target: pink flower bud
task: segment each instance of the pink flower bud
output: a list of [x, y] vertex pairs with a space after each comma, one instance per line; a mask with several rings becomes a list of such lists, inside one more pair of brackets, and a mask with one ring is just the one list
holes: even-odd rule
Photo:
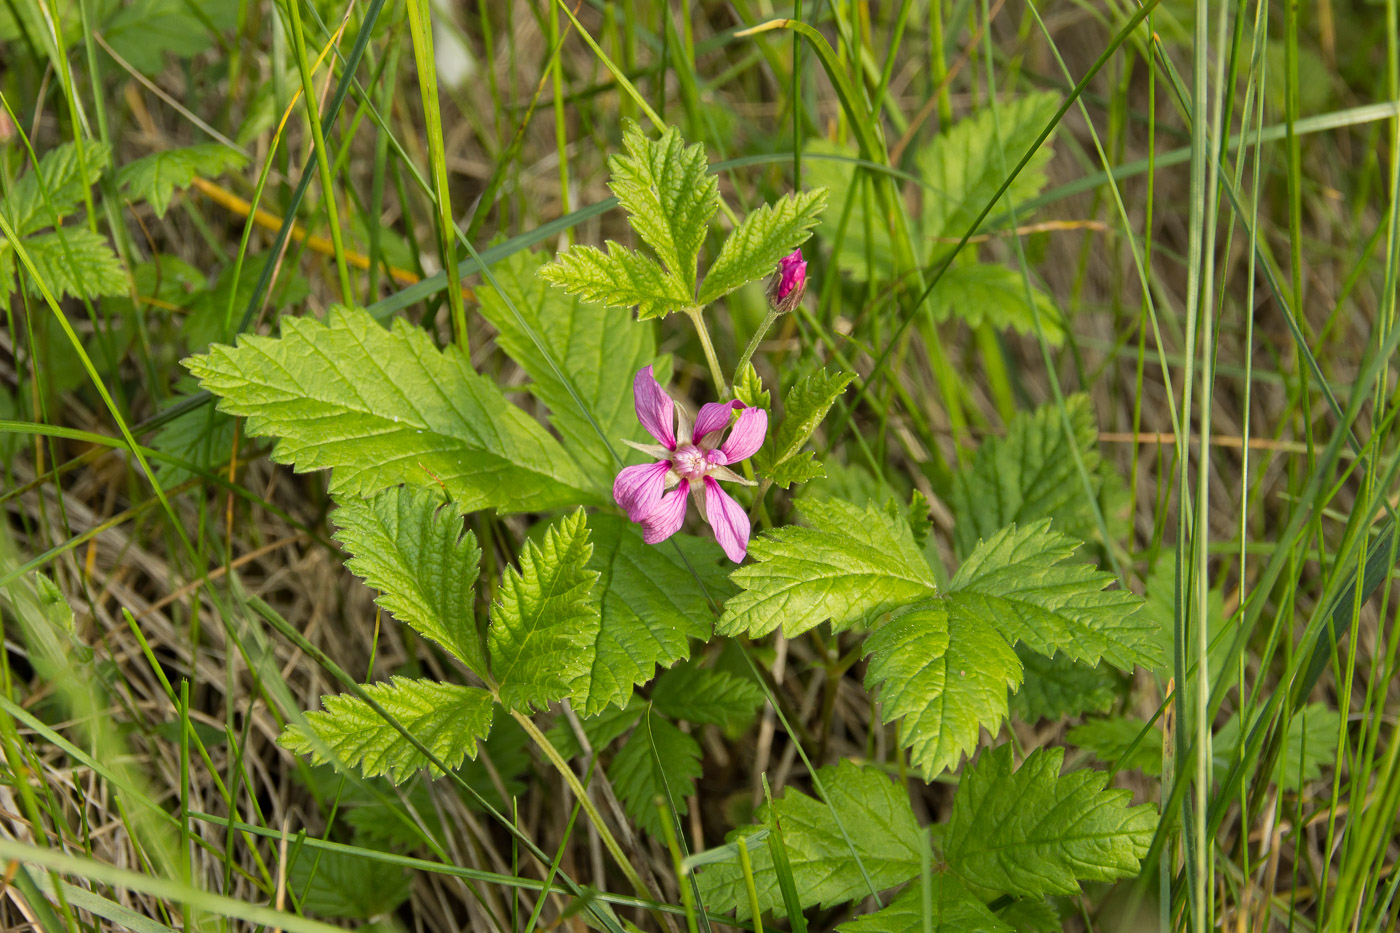
[[767, 292], [771, 307], [779, 313], [788, 313], [795, 309], [800, 303], [805, 292], [807, 263], [803, 260], [800, 248], [780, 260], [777, 269], [770, 280]]

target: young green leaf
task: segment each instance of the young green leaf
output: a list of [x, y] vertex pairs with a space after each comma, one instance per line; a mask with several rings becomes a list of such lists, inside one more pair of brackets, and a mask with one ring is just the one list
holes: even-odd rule
[[688, 811], [687, 798], [695, 794], [695, 781], [702, 774], [700, 745], [693, 738], [662, 717], [646, 713], [608, 767], [608, 776], [626, 811], [636, 824], [654, 836], [661, 837], [660, 815], [655, 803], [657, 797], [667, 800], [667, 786], [678, 814], [685, 815]]
[[771, 408], [771, 397], [751, 362], [745, 364], [743, 370], [739, 372], [734, 387], [735, 396], [747, 406], [767, 409]]
[[1050, 528], [1051, 519], [1042, 519], [1023, 526], [1009, 525], [978, 545], [961, 566], [949, 585], [949, 595], [982, 616], [995, 620], [999, 631], [1013, 642], [1019, 641], [1048, 656], [1060, 652], [1073, 659], [1096, 665], [1101, 659], [1130, 672], [1137, 663], [1149, 668], [1162, 661], [1155, 622], [1137, 613], [1143, 601], [1127, 589], [1104, 589], [1116, 579], [1088, 564], [1064, 564], [1080, 544]]
[[343, 849], [329, 851], [302, 845], [287, 870], [286, 885], [304, 912], [324, 917], [366, 919], [391, 913], [410, 896], [413, 875], [403, 869], [386, 866], [381, 860], [354, 854]]
[[[600, 619], [593, 642], [582, 651], [583, 671], [573, 684], [571, 698], [580, 715], [592, 716], [611, 704], [626, 705], [634, 687], [652, 679], [658, 666], [667, 667], [689, 655], [690, 639], [709, 640], [714, 618], [708, 598], [721, 598], [728, 590], [727, 581], [717, 569], [720, 553], [716, 544], [687, 535], [673, 536], [677, 549], [645, 544], [638, 526], [621, 518], [602, 514], [591, 517], [593, 555], [587, 566], [598, 574], [599, 583], [591, 593]], [[703, 586], [695, 580], [698, 572]]]
[[897, 607], [937, 595], [933, 574], [913, 539], [908, 523], [894, 518], [871, 502], [863, 509], [838, 499], [803, 499], [800, 507], [808, 526], [787, 525], [751, 541], [749, 551], [756, 561], [739, 568], [731, 577], [744, 590], [728, 600], [716, 630], [722, 634], [760, 637], [781, 625], [790, 638], [829, 619], [837, 631]]
[[[836, 765], [818, 771], [829, 800], [822, 802], [790, 789], [772, 803], [772, 815], [779, 821], [803, 907], [835, 905], [868, 897], [870, 891], [852, 854], [853, 846], [877, 891], [888, 889], [919, 875], [921, 833], [904, 789], [880, 769], [843, 760]], [[749, 916], [745, 882], [737, 861], [712, 864], [697, 874], [707, 908], [716, 911], [736, 910], [741, 921]], [[783, 903], [772, 859], [766, 845], [750, 844], [752, 867], [761, 911], [771, 910]], [[753, 835], [769, 821], [769, 806], [759, 808], [753, 825], [730, 834], [730, 842], [738, 835]], [[849, 845], [832, 813], [834, 808], [850, 837]]]
[[[339, 766], [356, 767], [367, 777], [383, 775], [398, 784], [423, 767], [435, 775], [440, 774], [436, 766], [370, 705], [356, 696], [346, 694], [323, 696], [324, 710], [306, 713], [306, 725], [288, 725], [278, 742], [293, 753], [309, 755], [314, 765], [331, 760]], [[477, 742], [490, 732], [494, 703], [488, 691], [462, 685], [396, 677], [389, 682], [364, 685], [364, 691], [447, 767], [454, 768], [477, 753]]]
[[294, 317], [281, 317], [282, 338], [241, 335], [237, 347], [213, 346], [209, 352], [183, 361], [206, 389], [221, 397], [220, 410], [246, 417], [249, 435], [278, 437], [273, 459], [294, 464], [299, 471], [333, 468], [332, 495], [364, 495], [402, 482], [417, 487], [442, 485], [462, 512], [492, 507], [502, 512], [536, 511], [596, 500], [576, 486], [579, 472], [559, 443], [540, 425], [507, 401], [492, 381], [477, 374], [456, 346], [440, 352], [424, 330], [400, 320], [386, 331], [363, 309], [333, 308], [323, 322]]
[[1059, 719], [1065, 716], [1078, 716], [1088, 712], [1106, 712], [1112, 706], [1116, 693], [1111, 669], [1105, 665], [1094, 667], [1074, 661], [1058, 653], [1052, 659], [1019, 644], [1016, 649], [1024, 669], [1024, 683], [1011, 699], [1012, 712], [1020, 719], [1030, 722]]
[[520, 569], [507, 568], [498, 596], [492, 606], [488, 642], [492, 673], [496, 679], [501, 702], [510, 708], [523, 711], [543, 707], [568, 695], [574, 681], [587, 669], [585, 650], [596, 638], [600, 615], [590, 595], [599, 573], [586, 567], [592, 554], [587, 524], [581, 509], [555, 523], [546, 532], [542, 546], [527, 540], [520, 556]]
[[699, 668], [692, 663], [677, 666], [659, 677], [650, 697], [657, 710], [669, 717], [697, 724], [714, 724], [726, 729], [742, 728], [752, 721], [764, 700], [763, 690], [758, 683], [715, 668]]
[[[56, 300], [68, 295], [80, 298], [123, 295], [128, 292], [129, 281], [126, 273], [107, 238], [82, 226], [73, 225], [30, 237], [21, 241], [39, 277]], [[37, 288], [25, 273], [23, 277], [33, 293], [38, 294]], [[0, 254], [9, 253], [9, 246], [0, 248]]]
[[1013, 748], [1008, 744], [986, 751], [964, 776], [955, 797], [943, 848], [948, 865], [970, 888], [1024, 896], [1079, 894], [1079, 881], [1107, 881], [1135, 875], [1151, 841], [1158, 820], [1152, 805], [1129, 806], [1131, 791], [1105, 788], [1106, 773], [1086, 769], [1060, 775], [1064, 754], [1063, 748], [1041, 748], [1031, 753], [1018, 769], [1013, 769]]
[[827, 195], [825, 188], [785, 195], [774, 204], [765, 204], [749, 214], [727, 238], [717, 259], [707, 272], [702, 285], [698, 304], [706, 305], [747, 283], [773, 274], [779, 260], [805, 241], [825, 210]]
[[[549, 408], [549, 418], [598, 493], [609, 496], [617, 467], [598, 431], [616, 448], [622, 440], [643, 440], [645, 436], [633, 410], [632, 385], [637, 372], [656, 358], [652, 325], [638, 323], [552, 289], [537, 275], [544, 255], [520, 251], [491, 266], [495, 284], [484, 284], [476, 290], [481, 312], [499, 331], [497, 343], [532, 378], [531, 391]], [[544, 354], [546, 350], [563, 372], [564, 382]], [[586, 415], [568, 389], [570, 384], [588, 411]], [[541, 340], [543, 350], [536, 344], [527, 327]]]
[[242, 154], [221, 144], [207, 143], [184, 148], [170, 149], [156, 152], [123, 166], [117, 174], [117, 185], [126, 191], [130, 200], [147, 200], [158, 217], [163, 217], [175, 189], [188, 187], [196, 174], [207, 177], [214, 177], [227, 170], [241, 167], [247, 160]]
[[460, 515], [452, 506], [444, 506], [440, 491], [392, 487], [367, 499], [343, 498], [333, 516], [338, 528], [336, 537], [352, 556], [345, 565], [380, 594], [376, 602], [399, 620], [443, 647], [484, 680], [488, 670], [472, 602], [481, 553], [473, 533], [464, 529]]
[[1070, 729], [1065, 739], [1068, 743], [1087, 749], [1103, 762], [1115, 765], [1119, 770], [1135, 769], [1154, 777], [1161, 776], [1163, 761], [1163, 737], [1160, 728], [1154, 726], [1149, 729], [1144, 721], [1130, 717], [1113, 717], [1092, 719]]
[[821, 369], [797, 381], [784, 395], [784, 417], [782, 423], [754, 458], [755, 471], [786, 489], [794, 482], [804, 482], [821, 474], [821, 465], [813, 460], [810, 453], [804, 458], [797, 456], [804, 444], [809, 440], [836, 400], [855, 377], [854, 373], [838, 372], [831, 374]]
[[1025, 286], [1020, 273], [1005, 266], [987, 263], [955, 264], [946, 270], [929, 299], [934, 317], [941, 321], [959, 318], [975, 329], [985, 323], [998, 330], [1012, 329], [1030, 337], [1036, 336], [1036, 321], [1048, 344], [1059, 346], [1064, 338], [1063, 320], [1055, 303], [1043, 292], [1033, 287], [1031, 293], [1032, 304], [1027, 302]]
[[576, 245], [558, 254], [554, 260], [541, 268], [539, 274], [544, 280], [586, 301], [596, 302], [608, 307], [636, 307], [639, 322], [691, 307], [694, 303], [679, 281], [649, 257], [629, 250], [609, 240], [606, 253], [592, 246]]
[[719, 202], [717, 179], [711, 174], [702, 144], [686, 146], [678, 129], [668, 126], [657, 141], [649, 140], [635, 121], [625, 120], [622, 140], [627, 153], [609, 157], [609, 186], [627, 212], [633, 229], [654, 251], [668, 273], [676, 279], [687, 299], [695, 294], [698, 255]]
[[36, 169], [32, 168], [18, 179], [0, 206], [16, 234], [20, 236], [58, 224], [75, 210], [82, 200], [84, 190], [96, 182], [107, 163], [109, 149], [105, 144], [92, 140], [84, 140], [80, 143], [64, 143], [54, 147], [41, 158]]
[[929, 781], [944, 770], [956, 767], [964, 754], [974, 750], [983, 726], [995, 735], [1008, 711], [1008, 693], [1021, 683], [1021, 667], [1018, 658], [996, 627], [996, 618], [952, 599], [941, 599], [899, 615], [868, 637], [864, 650], [870, 658], [865, 680], [868, 689], [881, 685], [881, 706], [885, 723], [903, 717], [900, 739], [911, 752], [911, 760]]
[[919, 878], [912, 881], [896, 899], [881, 910], [866, 914], [838, 926], [839, 933], [923, 933], [927, 930], [933, 933], [1014, 933], [1013, 928], [999, 918], [963, 885], [957, 877], [946, 871], [934, 871], [931, 876], [931, 926], [924, 926], [923, 895]]

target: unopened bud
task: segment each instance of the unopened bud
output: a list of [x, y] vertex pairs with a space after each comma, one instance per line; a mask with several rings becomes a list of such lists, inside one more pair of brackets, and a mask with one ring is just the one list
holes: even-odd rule
[[795, 309], [800, 303], [805, 293], [806, 283], [806, 263], [799, 248], [789, 255], [780, 259], [777, 269], [769, 282], [767, 293], [771, 307], [779, 313], [788, 313]]

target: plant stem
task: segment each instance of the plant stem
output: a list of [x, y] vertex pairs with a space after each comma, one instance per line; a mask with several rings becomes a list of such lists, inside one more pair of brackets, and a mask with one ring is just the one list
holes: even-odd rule
[[737, 383], [746, 365], [750, 362], [760, 343], [777, 319], [779, 312], [775, 309], [770, 307], [761, 325], [755, 332], [742, 354], [734, 372], [735, 383]]
[[703, 308], [699, 306], [694, 306], [686, 309], [686, 313], [691, 317], [702, 344], [709, 366], [718, 397], [722, 400], [728, 397], [730, 393], [706, 326], [703, 320]]

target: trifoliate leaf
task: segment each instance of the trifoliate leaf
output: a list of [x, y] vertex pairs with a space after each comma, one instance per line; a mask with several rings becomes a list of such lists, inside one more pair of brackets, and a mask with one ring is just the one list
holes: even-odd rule
[[[980, 109], [972, 116], [956, 123], [914, 154], [920, 176], [929, 187], [922, 191], [921, 233], [931, 240], [961, 238], [994, 195], [1010, 172], [1053, 118], [1060, 104], [1059, 94], [1044, 92]], [[988, 217], [994, 217], [1007, 209], [1009, 205], [1036, 197], [1046, 183], [1045, 167], [1053, 153], [1044, 145], [1015, 179]], [[934, 245], [933, 253], [950, 249], [951, 244]]]
[[[835, 905], [868, 897], [870, 891], [853, 854], [858, 855], [876, 890], [884, 891], [919, 875], [921, 832], [903, 788], [878, 768], [843, 760], [835, 766], [822, 768], [818, 773], [828, 798], [826, 803], [789, 789], [772, 804], [772, 816], [780, 823], [802, 907]], [[738, 919], [747, 919], [749, 910], [744, 878], [736, 861], [710, 865], [697, 874], [707, 908], [722, 912], [737, 908]], [[767, 845], [750, 843], [752, 866], [760, 909], [766, 912], [783, 904], [776, 874]], [[768, 825], [770, 807], [765, 805], [757, 810], [755, 824], [730, 834], [729, 839], [752, 834]]]
[[880, 700], [885, 723], [903, 717], [900, 742], [911, 751], [911, 760], [929, 781], [946, 769], [955, 768], [963, 755], [975, 749], [983, 726], [995, 735], [1008, 711], [1008, 690], [1014, 690], [1021, 681], [1021, 667], [1016, 655], [996, 627], [996, 619], [980, 611], [980, 607], [949, 598], [938, 600], [895, 617], [867, 638], [864, 651], [870, 658], [865, 680], [868, 689], [881, 685]]
[[716, 631], [728, 635], [744, 633], [757, 638], [781, 626], [790, 638], [829, 619], [838, 631], [897, 607], [936, 595], [936, 583], [905, 521], [897, 521], [873, 503], [862, 509], [838, 499], [803, 499], [800, 508], [808, 526], [788, 525], [752, 540], [748, 551], [756, 562], [740, 567], [731, 577], [744, 590], [727, 601]]
[[147, 200], [158, 217], [163, 217], [175, 189], [188, 187], [195, 176], [214, 177], [229, 169], [241, 167], [247, 160], [242, 154], [221, 144], [210, 143], [184, 148], [170, 149], [150, 154], [122, 167], [117, 174], [118, 187], [125, 190], [130, 200]]
[[36, 169], [32, 168], [18, 179], [6, 197], [0, 203], [0, 207], [17, 235], [22, 236], [44, 228], [57, 225], [76, 210], [83, 198], [83, 192], [98, 180], [106, 166], [109, 150], [106, 145], [94, 140], [84, 140], [79, 143], [65, 143], [54, 147], [41, 158]]
[[695, 780], [702, 774], [700, 745], [693, 738], [662, 717], [648, 712], [642, 718], [608, 768], [608, 776], [627, 813], [638, 826], [657, 837], [662, 835], [661, 815], [656, 806], [657, 796], [664, 800], [673, 803], [679, 816], [688, 813], [687, 798], [695, 794]]
[[610, 172], [609, 186], [627, 212], [633, 230], [653, 249], [664, 268], [679, 284], [684, 295], [695, 295], [698, 254], [719, 203], [717, 179], [708, 173], [708, 163], [702, 144], [687, 146], [676, 127], [667, 127], [657, 141], [649, 140], [635, 121], [625, 120], [622, 141], [627, 154], [616, 154], [607, 159]]
[[586, 567], [593, 551], [582, 509], [556, 522], [545, 534], [542, 546], [528, 539], [521, 553], [519, 570], [508, 568], [492, 610], [488, 641], [492, 672], [498, 684], [500, 699], [507, 707], [522, 711], [543, 707], [568, 695], [573, 682], [587, 669], [585, 649], [595, 640], [600, 617], [590, 593], [599, 575]]
[[973, 889], [1026, 896], [1079, 894], [1081, 881], [1107, 881], [1138, 874], [1140, 859], [1146, 855], [1158, 820], [1152, 805], [1129, 806], [1131, 791], [1105, 788], [1106, 773], [1090, 769], [1060, 775], [1065, 749], [1044, 747], [1031, 753], [1018, 769], [1013, 769], [1012, 747], [1008, 744], [986, 751], [965, 774], [957, 791], [943, 844], [948, 866]]
[[[436, 776], [442, 772], [372, 706], [354, 695], [342, 694], [323, 697], [324, 709], [306, 714], [306, 725], [290, 724], [279, 739], [279, 744], [295, 753], [309, 755], [314, 765], [330, 760], [343, 767], [356, 767], [367, 777], [384, 775], [398, 784], [423, 767]], [[490, 732], [494, 703], [488, 691], [462, 685], [396, 677], [389, 682], [364, 685], [363, 690], [449, 769], [477, 753], [477, 742]]]
[[882, 909], [837, 926], [839, 933], [923, 933], [927, 930], [937, 933], [1013, 933], [1013, 928], [999, 918], [963, 885], [957, 877], [946, 871], [935, 871], [930, 875], [931, 926], [924, 926], [923, 895], [920, 878], [915, 878], [894, 901]]
[[714, 625], [710, 599], [720, 599], [730, 590], [724, 576], [716, 570], [721, 554], [716, 544], [687, 535], [674, 535], [675, 547], [645, 544], [638, 526], [615, 516], [597, 515], [591, 518], [593, 555], [587, 566], [597, 573], [599, 582], [591, 594], [599, 620], [593, 641], [582, 652], [583, 671], [573, 683], [571, 698], [580, 715], [594, 715], [611, 704], [626, 705], [634, 687], [652, 680], [658, 665], [665, 668], [689, 655], [690, 638], [707, 641]]
[[1024, 683], [1011, 699], [1012, 712], [1020, 719], [1033, 722], [1058, 719], [1065, 716], [1078, 716], [1088, 712], [1105, 712], [1112, 706], [1116, 693], [1111, 669], [1106, 664], [1095, 667], [1073, 661], [1059, 653], [1051, 659], [1022, 645], [1018, 645], [1016, 650], [1024, 668]]
[[698, 303], [705, 306], [746, 283], [773, 275], [779, 261], [807, 239], [826, 207], [827, 191], [822, 188], [786, 195], [775, 203], [763, 205], [749, 214], [727, 238], [718, 257], [705, 276]]
[[[971, 466], [955, 475], [948, 499], [956, 518], [954, 537], [958, 554], [968, 556], [981, 539], [986, 539], [1011, 523], [1023, 524], [1042, 518], [1053, 518], [1055, 530], [1083, 541], [1098, 541], [1099, 533], [1091, 499], [1086, 492], [1057, 406], [1051, 403], [1028, 414], [1023, 412], [1012, 419], [1004, 438], [989, 438], [980, 445]], [[1097, 431], [1087, 397], [1078, 395], [1066, 398], [1066, 412], [1094, 497], [1098, 497], [1104, 485], [1097, 443]]]
[[1134, 718], [1116, 717], [1092, 719], [1070, 729], [1066, 737], [1066, 742], [1089, 750], [1101, 761], [1113, 765], [1119, 770], [1134, 769], [1152, 777], [1161, 776], [1163, 763], [1163, 738], [1161, 729]]
[[[579, 300], [550, 287], [537, 275], [544, 255], [520, 251], [491, 266], [495, 284], [484, 283], [477, 291], [481, 313], [499, 330], [498, 343], [532, 378], [531, 390], [550, 410], [549, 418], [598, 493], [609, 496], [617, 468], [608, 446], [627, 452], [620, 442], [625, 439], [644, 440], [644, 433], [635, 415], [631, 388], [636, 373], [655, 359], [653, 325], [632, 322], [628, 317]], [[588, 413], [584, 412], [568, 389], [571, 384]], [[562, 380], [549, 359], [563, 371]]]
[[403, 868], [387, 866], [380, 860], [359, 856], [343, 850], [325, 850], [304, 845], [297, 849], [295, 859], [287, 869], [286, 884], [305, 913], [324, 917], [366, 919], [392, 912], [409, 897], [413, 876]]
[[323, 322], [294, 317], [281, 318], [282, 338], [241, 335], [237, 347], [213, 346], [209, 352], [183, 361], [206, 389], [221, 397], [220, 410], [247, 417], [247, 434], [279, 438], [272, 457], [301, 471], [335, 467], [330, 486], [333, 496], [364, 495], [398, 484], [444, 487], [459, 510], [539, 511], [594, 499], [576, 487], [577, 467], [545, 428], [508, 403], [492, 381], [477, 374], [456, 346], [440, 352], [425, 331], [400, 319], [387, 331], [362, 309], [335, 308]]
[[696, 724], [714, 724], [727, 729], [742, 728], [752, 721], [764, 699], [764, 692], [757, 682], [714, 668], [701, 668], [691, 664], [682, 664], [661, 675], [657, 680], [650, 696], [655, 708], [666, 716]]
[[[836, 400], [855, 377], [854, 373], [838, 372], [829, 375], [823, 368], [797, 381], [784, 395], [784, 415], [782, 423], [754, 458], [755, 471], [785, 488], [796, 482], [802, 482], [820, 475], [821, 466], [808, 455], [805, 461], [797, 457], [801, 449], [812, 436]], [[799, 460], [795, 465], [787, 466], [794, 459]]]
[[345, 565], [380, 594], [376, 602], [400, 621], [442, 646], [485, 680], [488, 668], [474, 613], [473, 598], [481, 553], [472, 531], [464, 529], [460, 515], [452, 506], [444, 506], [440, 491], [394, 487], [364, 499], [343, 497], [332, 517], [339, 528], [335, 536], [352, 556]]
[[949, 585], [949, 594], [988, 619], [1012, 642], [1019, 641], [1048, 656], [1060, 652], [1075, 660], [1096, 664], [1101, 659], [1130, 672], [1136, 663], [1149, 667], [1162, 661], [1155, 622], [1137, 613], [1143, 601], [1126, 589], [1105, 590], [1116, 578], [1087, 564], [1066, 563], [1080, 543], [1051, 529], [1049, 518], [1021, 526], [1009, 525], [979, 544], [961, 566]]
[[942, 321], [953, 319], [964, 320], [972, 329], [986, 324], [998, 330], [1013, 329], [1029, 337], [1035, 337], [1037, 318], [1042, 335], [1051, 346], [1060, 346], [1064, 337], [1064, 324], [1057, 306], [1045, 293], [1032, 286], [1030, 295], [1032, 304], [1028, 303], [1025, 284], [1020, 273], [1004, 266], [986, 263], [956, 264], [946, 270], [930, 296], [929, 304], [936, 319]]
[[[38, 276], [56, 300], [68, 295], [89, 299], [126, 294], [129, 288], [129, 279], [107, 238], [83, 226], [69, 226], [21, 240]], [[33, 294], [38, 294], [38, 290], [25, 271], [22, 276]], [[0, 256], [10, 251], [7, 247], [0, 250]]]
[[592, 246], [576, 245], [558, 254], [554, 260], [541, 268], [539, 274], [544, 280], [586, 301], [596, 302], [608, 307], [636, 307], [639, 322], [691, 307], [693, 302], [678, 280], [650, 258], [608, 240], [606, 253]]

